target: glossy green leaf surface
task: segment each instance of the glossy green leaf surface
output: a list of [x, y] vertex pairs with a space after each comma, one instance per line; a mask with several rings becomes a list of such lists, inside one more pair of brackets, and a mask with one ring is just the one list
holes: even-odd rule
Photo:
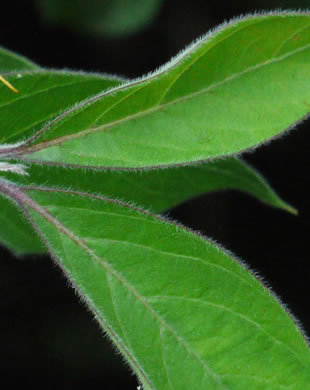
[[[143, 171], [139, 173], [131, 171], [87, 171], [80, 169], [69, 170], [58, 166], [45, 166], [31, 165], [27, 170], [29, 176], [22, 176], [11, 173], [2, 172], [1, 176], [22, 185], [42, 185], [54, 188], [69, 188], [73, 190], [82, 191], [104, 195], [114, 199], [119, 199], [129, 202], [133, 202], [138, 205], [159, 213], [177, 205], [184, 201], [207, 192], [232, 189], [246, 192], [271, 206], [280, 208], [296, 214], [296, 210], [282, 200], [271, 188], [268, 184], [256, 171], [243, 161], [235, 158], [230, 158], [223, 160], [218, 160], [208, 164], [190, 167], [180, 167], [176, 169], [154, 170]], [[6, 210], [2, 215], [4, 227], [6, 219], [15, 222], [7, 225], [6, 229], [0, 230], [0, 240], [16, 253], [33, 253], [42, 251], [42, 246], [36, 237], [36, 233], [31, 230], [17, 209], [7, 204], [7, 200], [0, 197], [0, 209]], [[34, 236], [32, 240], [25, 240], [21, 242], [19, 238], [21, 229], [23, 232], [22, 237]], [[37, 244], [33, 245], [35, 239]]]
[[65, 164], [76, 166], [94, 166], [118, 168], [152, 167], [188, 163], [237, 153], [256, 146], [282, 133], [308, 114], [310, 99], [309, 63], [310, 59], [310, 17], [308, 13], [282, 13], [250, 17], [232, 22], [199, 40], [154, 74], [89, 98], [48, 125], [27, 143], [15, 151], [20, 157], [39, 162]]
[[24, 208], [64, 270], [92, 310], [98, 320], [135, 370], [147, 390], [162, 389], [255, 390], [306, 389], [310, 382], [310, 351], [305, 340], [292, 320], [270, 292], [243, 266], [230, 255], [212, 243], [180, 226], [145, 212], [105, 198], [70, 192], [15, 187], [10, 184], [1, 182], [1, 191], [12, 197]]

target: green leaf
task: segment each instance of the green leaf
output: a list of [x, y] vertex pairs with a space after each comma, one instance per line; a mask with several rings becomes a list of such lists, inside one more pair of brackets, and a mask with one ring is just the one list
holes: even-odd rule
[[91, 34], [96, 36], [101, 35], [111, 37], [118, 37], [127, 36], [140, 30], [151, 22], [156, 15], [163, 0], [145, 0], [141, 1], [137, 0], [89, 0], [86, 2], [83, 0], [37, 0], [36, 2], [40, 12], [47, 21], [54, 24], [60, 24], [73, 29], [81, 33]]
[[280, 134], [308, 115], [310, 100], [309, 62], [310, 58], [310, 17], [308, 13], [291, 12], [247, 17], [230, 23], [203, 37], [155, 73], [87, 99], [82, 103], [42, 128], [37, 134], [10, 154], [41, 163], [55, 163], [76, 166], [127, 168], [153, 167], [187, 163], [235, 154], [256, 146]]
[[[6, 74], [7, 79], [20, 89], [19, 94], [14, 94], [5, 86], [0, 83], [0, 119], [1, 133], [0, 138], [2, 142], [19, 140], [20, 136], [31, 135], [34, 129], [39, 128], [48, 118], [53, 119], [53, 115], [84, 98], [90, 93], [94, 93], [121, 83], [121, 79], [109, 76], [87, 75], [83, 73], [43, 71], [34, 63], [3, 48], [0, 48], [0, 74]], [[0, 232], [0, 242], [17, 255], [21, 255], [46, 252], [46, 248], [42, 244], [36, 233], [22, 215], [7, 199], [0, 197], [0, 223], [4, 228]], [[57, 97], [55, 100], [50, 100], [52, 92], [57, 89]], [[52, 79], [52, 87], [48, 82]], [[13, 179], [18, 178], [13, 173]], [[46, 182], [47, 173], [43, 179]], [[48, 93], [49, 99], [45, 101]], [[43, 117], [39, 115], [44, 111]], [[59, 93], [63, 93], [60, 98]], [[22, 130], [22, 135], [18, 132]]]
[[310, 382], [310, 351], [304, 338], [289, 315], [270, 292], [240, 263], [229, 254], [211, 242], [178, 225], [146, 212], [106, 198], [73, 192], [29, 187], [18, 187], [8, 182], [0, 182], [0, 190], [22, 207], [48, 246], [51, 253], [71, 280], [73, 285], [93, 312], [101, 325], [132, 366], [147, 390], [179, 389], [238, 390], [286, 389], [295, 390], [306, 389]]
[[57, 114], [61, 116], [63, 111], [69, 107], [73, 106], [90, 95], [94, 94], [120, 84], [123, 80], [119, 78], [105, 75], [93, 74], [88, 74], [81, 72], [55, 71], [38, 70], [34, 71], [21, 71], [9, 73], [6, 77], [20, 92], [16, 94], [3, 85], [0, 85], [0, 126], [1, 130], [0, 143], [7, 143], [18, 142], [23, 139], [32, 135], [41, 128], [48, 121], [52, 121]]
[[18, 209], [6, 198], [0, 196], [0, 227], [1, 225], [0, 234], [0, 243], [12, 251], [17, 256], [32, 254], [37, 254], [46, 252], [46, 248], [42, 243], [36, 232], [34, 232], [33, 228]]
[[9, 72], [23, 70], [34, 70], [39, 69], [39, 66], [25, 58], [10, 51], [2, 47], [0, 47], [0, 73], [4, 73]]
[[69, 170], [60, 166], [29, 165], [27, 169], [28, 176], [23, 176], [12, 173], [0, 173], [7, 179], [23, 185], [35, 185], [53, 187], [68, 188], [79, 191], [95, 193], [135, 203], [154, 212], [162, 212], [192, 198], [208, 192], [233, 189], [246, 192], [264, 203], [296, 214], [296, 210], [280, 198], [272, 189], [266, 181], [257, 171], [242, 160], [233, 157], [195, 166], [185, 166], [160, 170], [148, 170], [139, 172], [129, 171], [86, 171], [82, 169]]
[[[74, 190], [94, 193], [134, 203], [159, 213], [171, 208], [184, 201], [207, 192], [231, 189], [244, 191], [273, 207], [277, 207], [295, 214], [296, 210], [280, 198], [257, 172], [243, 161], [235, 158], [218, 160], [206, 165], [160, 170], [150, 170], [139, 173], [131, 171], [87, 171], [80, 169], [69, 170], [62, 167], [30, 165], [27, 170], [28, 177], [2, 171], [1, 175], [9, 180], [22, 185], [34, 185], [63, 188]], [[35, 232], [31, 231], [18, 210], [7, 203], [6, 199], [0, 198], [0, 209], [5, 210], [2, 216], [2, 225], [7, 228], [0, 230], [0, 241], [17, 254], [42, 252], [42, 246], [38, 240]], [[26, 238], [22, 243], [19, 236]], [[4, 221], [15, 221], [8, 224]], [[27, 239], [32, 234], [32, 240]]]

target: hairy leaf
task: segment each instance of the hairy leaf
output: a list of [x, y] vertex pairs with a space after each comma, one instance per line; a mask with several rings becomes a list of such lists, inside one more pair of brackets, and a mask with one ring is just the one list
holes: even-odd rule
[[10, 51], [2, 47], [0, 47], [0, 73], [4, 73], [9, 72], [23, 70], [23, 71], [28, 70], [34, 70], [39, 69], [39, 66], [25, 58]]
[[0, 182], [0, 191], [12, 199], [23, 209], [46, 243], [51, 253], [69, 277], [77, 290], [94, 313], [99, 322], [135, 370], [147, 390], [169, 389], [173, 390], [204, 389], [212, 390], [249, 389], [253, 390], [306, 389], [310, 382], [310, 351], [304, 338], [288, 314], [270, 292], [248, 270], [229, 254], [209, 241], [178, 225], [143, 211], [106, 198], [79, 193], [30, 187], [18, 187], [8, 182]]
[[6, 198], [0, 195], [0, 227], [1, 225], [0, 234], [0, 244], [3, 245], [12, 251], [16, 256], [31, 254], [37, 254], [47, 252], [46, 248], [42, 243], [36, 232], [34, 231], [32, 227], [19, 210]]
[[71, 106], [75, 105], [90, 95], [119, 84], [122, 82], [119, 78], [103, 75], [95, 74], [88, 74], [81, 72], [55, 71], [38, 70], [34, 71], [25, 71], [11, 72], [5, 77], [9, 81], [18, 89], [19, 93], [15, 94], [4, 85], [0, 85], [0, 126], [1, 130], [0, 139], [0, 143], [7, 143], [18, 142], [33, 134], [43, 126], [43, 124], [54, 119], [56, 115]]
[[[23, 185], [36, 185], [63, 188], [94, 193], [135, 203], [156, 212], [162, 212], [188, 199], [208, 192], [231, 189], [244, 191], [271, 206], [277, 207], [296, 214], [296, 210], [286, 203], [275, 193], [264, 179], [252, 168], [241, 160], [233, 158], [218, 160], [210, 164], [190, 167], [180, 167], [176, 169], [154, 170], [143, 171], [139, 173], [131, 171], [87, 171], [80, 169], [69, 170], [62, 167], [31, 165], [27, 170], [28, 176], [22, 176], [11, 173], [2, 173], [2, 177]], [[34, 245], [33, 240], [36, 240], [36, 234], [31, 231], [16, 208], [8, 205], [6, 199], [0, 197], [0, 209], [6, 210], [2, 216], [4, 229], [0, 230], [0, 240], [16, 253], [34, 253], [43, 249], [41, 244]], [[34, 239], [21, 241], [17, 238], [24, 229], [22, 236], [32, 235]], [[15, 223], [4, 224], [9, 219]], [[9, 234], [11, 240], [7, 239]]]
[[247, 17], [230, 23], [203, 37], [155, 73], [91, 97], [43, 127], [38, 133], [21, 146], [11, 150], [11, 154], [36, 162], [66, 164], [76, 166], [127, 168], [153, 167], [187, 163], [235, 154], [256, 146], [280, 134], [308, 115], [310, 100], [309, 70], [310, 52], [310, 17], [308, 13], [297, 13], [291, 12]]
[[80, 169], [69, 170], [59, 166], [30, 165], [26, 170], [28, 176], [22, 176], [11, 173], [1, 173], [7, 179], [23, 185], [36, 185], [52, 187], [68, 188], [80, 191], [95, 193], [131, 202], [132, 201], [154, 212], [162, 212], [179, 204], [186, 200], [208, 192], [233, 189], [246, 192], [261, 201], [271, 206], [283, 209], [295, 214], [296, 210], [280, 198], [272, 189], [266, 181], [257, 171], [242, 160], [233, 157], [226, 159], [213, 161], [212, 163], [159, 170], [148, 170], [140, 172], [128, 171], [115, 172], [111, 171], [87, 171]]

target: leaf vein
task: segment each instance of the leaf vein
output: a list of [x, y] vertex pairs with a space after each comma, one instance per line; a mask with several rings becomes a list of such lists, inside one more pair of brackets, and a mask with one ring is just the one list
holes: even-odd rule
[[198, 298], [194, 298], [181, 296], [174, 296], [170, 295], [166, 296], [160, 295], [154, 296], [147, 296], [147, 300], [153, 301], [158, 300], [178, 300], [187, 302], [193, 302], [198, 303], [202, 305], [206, 305], [215, 307], [223, 311], [226, 311], [255, 326], [256, 327], [268, 336], [274, 340], [274, 342], [281, 345], [289, 351], [304, 365], [297, 352], [292, 349], [292, 348], [285, 344], [267, 331], [257, 322], [253, 320], [247, 316], [243, 314], [233, 310], [229, 307], [212, 302], [204, 300]]
[[[163, 104], [156, 105], [153, 107], [128, 116], [94, 128], [80, 131], [80, 132], [57, 138], [30, 146], [20, 147], [22, 148], [20, 152], [22, 154], [32, 153], [45, 148], [77, 138], [93, 134], [100, 131], [104, 131], [120, 125], [134, 119], [143, 117], [149, 114], [158, 112], [158, 111], [173, 105], [184, 102], [207, 93], [228, 82], [238, 78], [246, 74], [259, 69], [265, 66], [275, 63], [280, 62], [293, 55], [306, 50], [310, 49], [310, 44], [306, 44], [306, 45], [286, 53], [279, 57], [269, 59], [263, 62], [250, 67], [245, 70], [238, 72], [196, 92], [186, 95]], [[26, 145], [32, 140], [30, 139], [23, 144]], [[109, 91], [109, 93], [117, 91], [113, 89]], [[41, 129], [37, 134], [41, 133]], [[54, 122], [57, 121], [57, 117]], [[61, 117], [63, 118], [64, 113]]]

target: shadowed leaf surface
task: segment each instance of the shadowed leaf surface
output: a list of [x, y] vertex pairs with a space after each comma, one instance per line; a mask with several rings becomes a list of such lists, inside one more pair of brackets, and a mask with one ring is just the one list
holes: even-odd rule
[[[62, 167], [30, 165], [27, 171], [29, 176], [23, 176], [2, 172], [2, 176], [19, 184], [28, 185], [33, 184], [43, 186], [66, 188], [104, 195], [112, 198], [134, 203], [160, 213], [188, 199], [208, 192], [232, 189], [244, 191], [252, 195], [271, 206], [280, 208], [296, 214], [296, 210], [286, 203], [275, 193], [264, 179], [252, 168], [241, 160], [234, 158], [224, 160], [218, 160], [206, 165], [182, 167], [162, 170], [151, 170], [139, 172], [127, 171], [87, 171], [80, 169], [66, 169]], [[8, 204], [7, 200], [0, 197], [0, 208], [6, 210], [0, 216], [6, 229], [0, 231], [0, 241], [16, 253], [34, 253], [42, 250], [42, 246], [32, 230], [17, 209]], [[7, 220], [14, 221], [14, 223], [6, 223]], [[29, 235], [33, 238], [28, 240]]]

